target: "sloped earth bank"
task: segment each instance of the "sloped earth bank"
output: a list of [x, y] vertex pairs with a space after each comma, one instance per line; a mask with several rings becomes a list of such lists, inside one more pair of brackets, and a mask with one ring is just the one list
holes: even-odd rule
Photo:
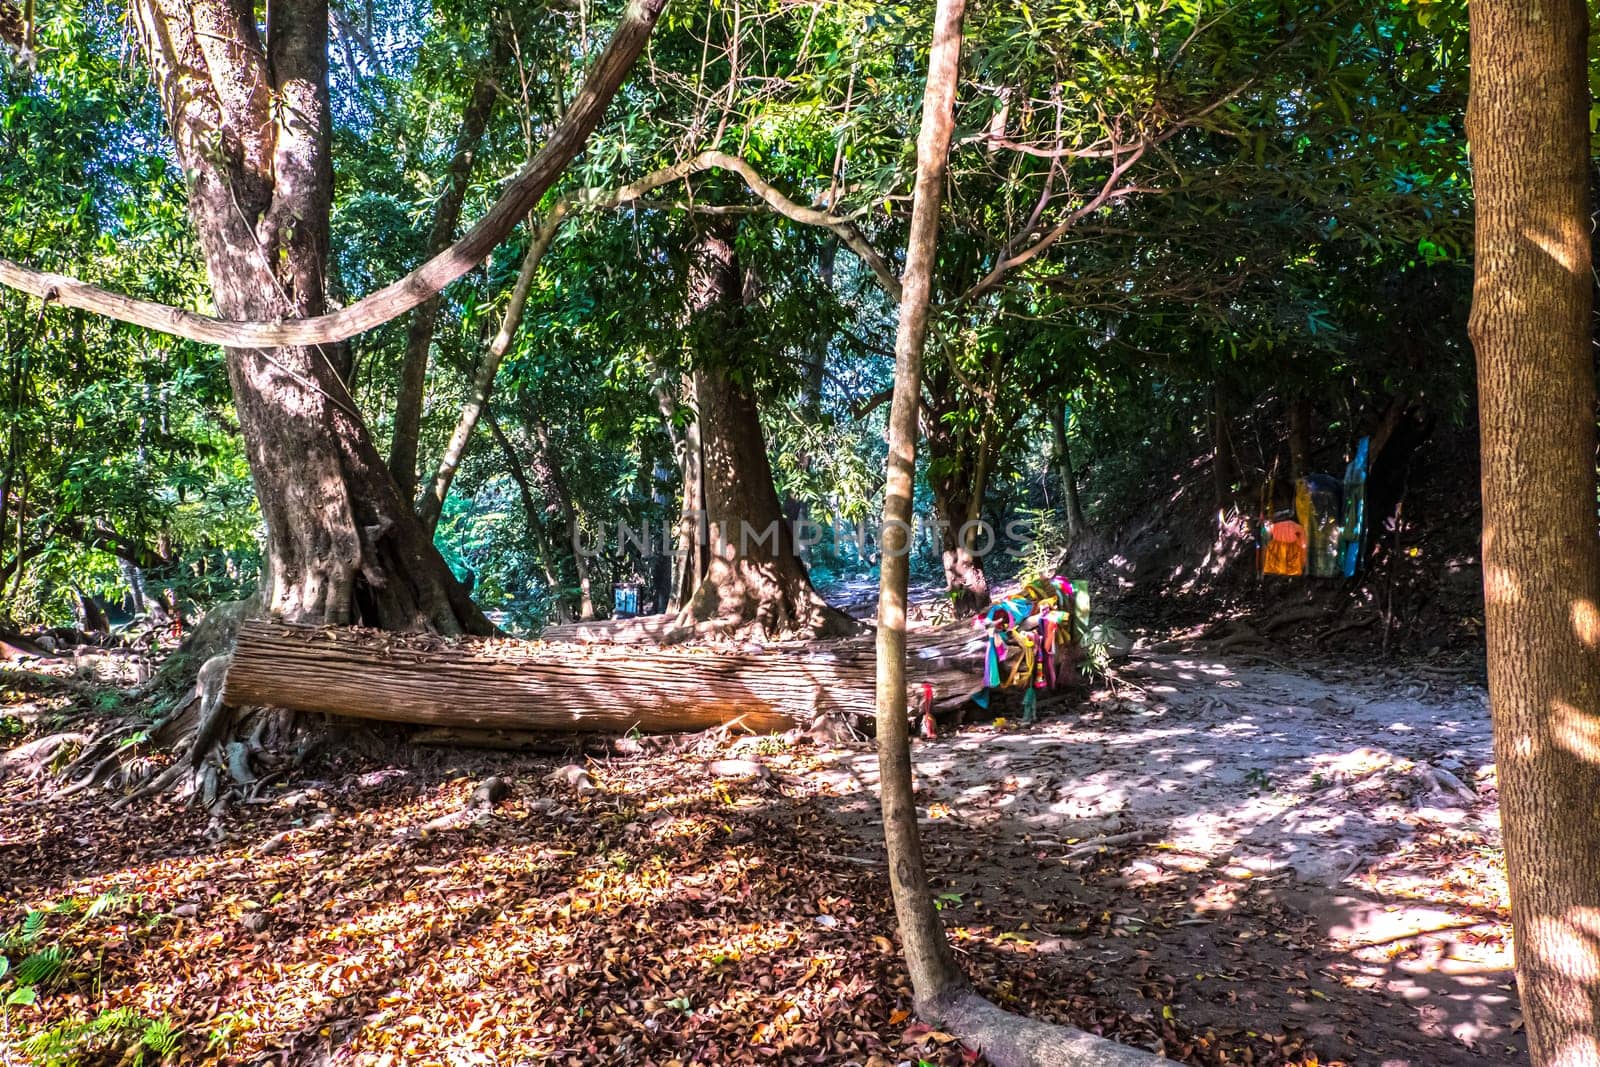
[[[59, 947], [65, 963], [31, 1007], [10, 1008], [0, 1046], [14, 1052], [47, 1031], [118, 1017], [108, 1064], [148, 1020], [169, 1020], [179, 1031], [171, 1063], [308, 1064], [728, 1063], [959, 1064], [982, 1061], [912, 1020], [877, 843], [874, 759], [868, 747], [750, 738], [730, 746], [702, 737], [674, 750], [591, 763], [587, 774], [551, 774], [566, 761], [417, 749], [394, 763], [348, 760], [324, 766], [212, 825], [201, 814], [149, 805], [114, 814], [104, 793], [42, 803], [41, 782], [17, 773], [0, 783], [0, 925], [12, 929], [31, 910], [49, 911], [34, 946]], [[1521, 1061], [1497, 862], [1487, 724], [1481, 691], [1446, 680], [1404, 683], [1328, 668], [1308, 672], [1253, 662], [1167, 656], [1138, 659], [1111, 689], [1034, 727], [981, 725], [917, 746], [932, 863], [958, 953], [985, 993], [1017, 1009], [1077, 1024], [1197, 1064], [1503, 1064]], [[484, 811], [467, 802], [489, 774], [508, 780], [512, 795]]]

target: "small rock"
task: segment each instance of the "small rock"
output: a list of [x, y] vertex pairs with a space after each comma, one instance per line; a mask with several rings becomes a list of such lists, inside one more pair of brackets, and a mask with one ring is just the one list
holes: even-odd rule
[[818, 717], [809, 727], [806, 732], [813, 742], [820, 744], [837, 744], [850, 742], [858, 739], [860, 735], [843, 716], [827, 714]]
[[252, 933], [260, 933], [266, 929], [270, 923], [270, 917], [264, 911], [250, 911], [241, 917], [240, 922], [245, 929]]
[[545, 778], [545, 782], [566, 787], [582, 796], [600, 792], [598, 785], [587, 769], [573, 763], [558, 769]]
[[1301, 881], [1322, 886], [1329, 889], [1336, 888], [1362, 866], [1362, 856], [1353, 848], [1346, 845], [1334, 848], [1299, 854], [1289, 860], [1288, 865]]
[[754, 760], [736, 759], [721, 759], [706, 762], [705, 770], [713, 776], [726, 778], [766, 780], [771, 777], [772, 772], [763, 764]]
[[508, 797], [512, 791], [510, 785], [504, 779], [497, 776], [491, 776], [478, 785], [473, 794], [470, 803], [471, 807], [482, 809], [489, 809]]
[[636, 757], [646, 754], [646, 747], [638, 738], [630, 737], [618, 737], [611, 742], [611, 750], [614, 755]]

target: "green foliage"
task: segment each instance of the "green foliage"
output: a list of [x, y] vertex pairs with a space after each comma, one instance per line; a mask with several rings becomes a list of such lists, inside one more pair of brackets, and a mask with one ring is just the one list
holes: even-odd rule
[[[1044, 570], [1065, 546], [1043, 412], [1066, 405], [1091, 524], [1115, 522], [1148, 498], [1187, 491], [1164, 462], [1200, 442], [1218, 398], [1238, 414], [1262, 464], [1278, 448], [1284, 405], [1308, 397], [1326, 437], [1354, 439], [1401, 398], [1451, 419], [1471, 417], [1471, 373], [1464, 335], [1471, 238], [1464, 130], [1466, 19], [1462, 1], [1205, 5], [1196, 0], [1034, 0], [973, 8], [944, 219], [925, 389], [919, 515], [974, 493], [973, 511], [1000, 526], [1016, 517], [1035, 533], [1020, 570]], [[570, 607], [578, 587], [565, 513], [592, 539], [611, 541], [619, 523], [660, 530], [677, 516], [677, 450], [693, 413], [686, 388], [696, 366], [717, 361], [758, 394], [779, 494], [822, 523], [870, 520], [882, 506], [883, 416], [896, 309], [867, 267], [832, 234], [778, 217], [734, 176], [708, 171], [621, 210], [575, 212], [538, 269], [523, 325], [501, 367], [492, 409], [508, 448], [481, 430], [458, 476], [436, 537], [449, 563], [508, 628], [534, 630]], [[247, 593], [259, 576], [259, 523], [221, 354], [0, 293], [0, 614], [59, 622], [83, 592], [121, 601], [136, 562], [149, 585], [201, 607]], [[905, 238], [931, 7], [907, 3], [753, 1], [670, 7], [641, 66], [552, 197], [618, 186], [710, 147], [742, 156], [791, 199], [848, 217], [895, 271]], [[419, 263], [466, 103], [481, 72], [494, 73], [501, 94], [474, 163], [463, 219], [476, 218], [556, 123], [622, 6], [383, 2], [336, 11], [332, 48], [336, 174], [330, 285], [343, 300], [389, 283]], [[40, 9], [40, 71], [0, 74], [0, 187], [0, 254], [168, 303], [207, 307], [207, 286], [151, 87], [125, 60], [118, 13], [95, 2]], [[441, 454], [508, 299], [531, 227], [443, 294], [421, 437], [425, 463]], [[733, 219], [746, 305], [715, 322], [690, 314], [688, 250], [704, 226]], [[401, 318], [355, 340], [353, 395], [380, 442], [387, 433], [407, 323]], [[614, 582], [650, 578], [640, 553], [609, 551], [591, 563], [597, 601]], [[865, 573], [870, 562], [849, 548], [815, 553], [819, 578]], [[915, 565], [938, 569], [938, 545], [926, 545]]]
[[[8, 290], [0, 294], [0, 540], [0, 600], [15, 616], [59, 621], [70, 618], [78, 589], [119, 600], [126, 587], [118, 556], [144, 567], [153, 592], [169, 586], [184, 601], [205, 603], [253, 584], [256, 569], [255, 520], [248, 475], [228, 408], [228, 387], [220, 354], [74, 312], [48, 311]], [[150, 134], [160, 123], [153, 92], [125, 68], [120, 25], [113, 11], [95, 5], [41, 8], [37, 78], [0, 75], [0, 188], [0, 254], [153, 299], [206, 306], [204, 283], [187, 225], [183, 182]]]
[[[69, 973], [75, 957], [68, 945], [75, 932], [109, 913], [137, 907], [137, 899], [116, 889], [91, 898], [70, 898], [48, 908], [29, 910], [21, 922], [0, 939], [0, 1041], [13, 1041], [39, 1067], [71, 1067], [105, 1057], [136, 1065], [157, 1062], [175, 1054], [182, 1034], [170, 1017], [151, 1018], [127, 1007], [101, 1010], [92, 1015], [65, 1019], [46, 1026], [28, 1027], [27, 1010], [35, 1007], [42, 997], [73, 979]], [[66, 928], [51, 932], [51, 918], [74, 920]]]
[[1055, 574], [1057, 567], [1070, 544], [1065, 514], [1054, 508], [1024, 506], [1019, 510], [1018, 517], [1027, 536], [1016, 549], [1015, 569], [1018, 574], [1050, 576]]
[[151, 1018], [127, 1007], [99, 1011], [89, 1018], [64, 1021], [32, 1033], [21, 1042], [21, 1049], [39, 1067], [71, 1067], [109, 1057], [136, 1067], [163, 1061], [177, 1052], [182, 1032], [169, 1017]]

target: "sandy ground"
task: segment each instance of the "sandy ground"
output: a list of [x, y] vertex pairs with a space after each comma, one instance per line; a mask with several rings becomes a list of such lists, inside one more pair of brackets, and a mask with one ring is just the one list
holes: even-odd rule
[[[1396, 1067], [1451, 1063], [1513, 1063], [1526, 1060], [1512, 980], [1487, 703], [1483, 689], [1444, 672], [1408, 667], [1394, 676], [1352, 666], [1291, 667], [1254, 658], [1142, 654], [1120, 671], [1118, 683], [1030, 728], [1013, 721], [977, 725], [915, 746], [920, 798], [935, 872], [951, 885], [951, 921], [990, 920], [1009, 909], [1019, 922], [1042, 907], [1060, 911], [1060, 924], [1032, 922], [1017, 936], [1055, 946], [1067, 966], [1088, 967], [1111, 996], [1148, 996], [1124, 969], [1132, 959], [1196, 992], [1173, 1001], [1186, 1020], [1199, 1025], [1248, 1025], [1263, 1012], [1299, 1020], [1328, 1058]], [[835, 798], [841, 822], [860, 831], [859, 854], [872, 856], [877, 770], [866, 747], [791, 759]], [[1151, 907], [1100, 937], [1080, 917], [1125, 908], [1129, 899]], [[1129, 955], [1127, 928], [1158, 931]]]

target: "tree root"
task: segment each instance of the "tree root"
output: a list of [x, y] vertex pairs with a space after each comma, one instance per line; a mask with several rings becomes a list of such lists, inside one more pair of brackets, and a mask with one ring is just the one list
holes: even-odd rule
[[0, 686], [41, 693], [57, 690], [74, 696], [90, 697], [107, 687], [102, 684], [56, 674], [12, 668], [0, 669]]
[[[259, 708], [231, 709], [222, 703], [222, 688], [230, 658], [226, 655], [210, 657], [200, 669], [193, 691], [156, 722], [123, 718], [108, 726], [106, 715], [82, 714], [68, 728], [0, 755], [0, 776], [20, 772], [32, 778], [52, 777], [58, 784], [41, 802], [60, 801], [99, 787], [126, 791], [110, 807], [119, 811], [144, 798], [162, 794], [218, 812], [231, 801], [256, 799], [263, 787], [309, 757], [321, 736], [317, 725], [285, 712]], [[158, 751], [173, 751], [170, 763], [157, 757]]]
[[[38, 779], [49, 775], [58, 785], [41, 802], [59, 801], [99, 787], [127, 791], [111, 807], [119, 811], [141, 798], [167, 792], [217, 811], [227, 800], [255, 795], [268, 778], [275, 777], [285, 758], [272, 754], [304, 732], [288, 714], [258, 709], [231, 710], [222, 704], [222, 688], [237, 627], [253, 606], [249, 601], [220, 607], [209, 614], [152, 679], [130, 692], [131, 701], [149, 707], [170, 702], [169, 710], [154, 721], [139, 715], [114, 717], [91, 711], [77, 715], [61, 730], [0, 755], [0, 776], [17, 771]], [[66, 689], [83, 696], [99, 692], [103, 687], [52, 676], [34, 676], [29, 672], [28, 682]], [[292, 760], [302, 760], [309, 746], [302, 743]], [[161, 751], [174, 751], [170, 764], [156, 755]]]
[[960, 988], [917, 1006], [919, 1017], [960, 1037], [967, 1046], [976, 1049], [992, 1067], [1153, 1067], [1171, 1062], [1150, 1052], [1117, 1043], [1068, 1026], [1050, 1024], [1009, 1013], [969, 989]]
[[87, 732], [75, 730], [67, 730], [42, 737], [11, 749], [0, 756], [0, 779], [19, 773], [30, 779], [40, 778], [59, 752], [71, 746], [87, 746], [93, 741], [93, 735]]

